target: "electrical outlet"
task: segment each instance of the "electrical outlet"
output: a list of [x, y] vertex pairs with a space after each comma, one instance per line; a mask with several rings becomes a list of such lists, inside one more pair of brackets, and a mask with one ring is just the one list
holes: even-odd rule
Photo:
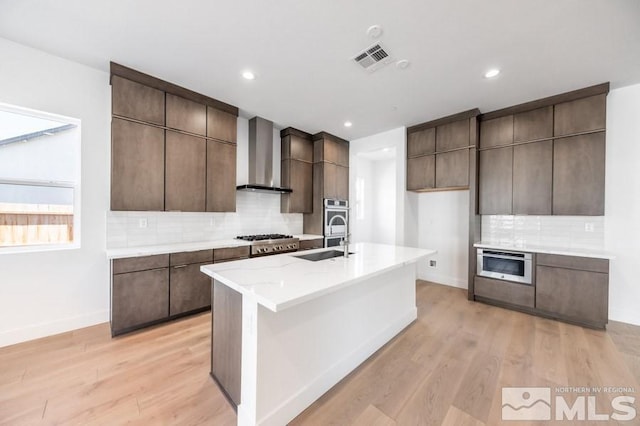
[[589, 222], [585, 223], [585, 232], [594, 232], [594, 223], [592, 222]]
[[430, 260], [429, 266], [432, 267], [436, 267], [436, 260]]
[[142, 218], [140, 219], [139, 220], [139, 228], [147, 228], [148, 224], [148, 222], [147, 218]]

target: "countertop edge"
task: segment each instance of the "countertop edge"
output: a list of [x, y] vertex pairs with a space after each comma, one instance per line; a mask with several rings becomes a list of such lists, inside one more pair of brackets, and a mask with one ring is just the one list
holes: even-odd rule
[[549, 254], [581, 257], [590, 258], [608, 259], [609, 260], [615, 259], [616, 256], [606, 251], [599, 251], [587, 249], [560, 248], [548, 247], [529, 247], [525, 246], [521, 247], [505, 244], [480, 242], [478, 243], [474, 243], [474, 247], [479, 248], [484, 248], [508, 250], [527, 252], [545, 254]]

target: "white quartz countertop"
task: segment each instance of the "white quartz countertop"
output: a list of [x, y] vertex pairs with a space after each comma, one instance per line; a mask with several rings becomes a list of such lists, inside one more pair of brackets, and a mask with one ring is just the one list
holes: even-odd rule
[[261, 305], [275, 312], [313, 299], [410, 263], [416, 262], [437, 252], [433, 250], [369, 243], [350, 244], [350, 252], [354, 252], [349, 258], [339, 257], [314, 262], [296, 257], [298, 255], [331, 250], [336, 248], [310, 250], [303, 253], [292, 253], [248, 259], [224, 263], [201, 266], [201, 271], [247, 297], [252, 297]]
[[479, 248], [522, 251], [527, 252], [549, 254], [573, 256], [607, 259], [613, 259], [616, 257], [606, 250], [589, 249], [565, 247], [556, 247], [533, 245], [506, 243], [500, 243], [480, 242], [474, 244], [474, 247]]
[[219, 240], [196, 242], [156, 245], [108, 249], [107, 252], [107, 258], [112, 259], [135, 257], [162, 254], [203, 250], [211, 249], [236, 247], [243, 246], [250, 246], [249, 242], [233, 239]]

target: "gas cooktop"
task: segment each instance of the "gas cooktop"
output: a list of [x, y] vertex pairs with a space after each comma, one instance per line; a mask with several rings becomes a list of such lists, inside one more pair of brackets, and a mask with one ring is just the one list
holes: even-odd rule
[[290, 239], [294, 237], [292, 235], [278, 234], [259, 234], [255, 235], [237, 236], [236, 239], [247, 241], [258, 241], [269, 240]]

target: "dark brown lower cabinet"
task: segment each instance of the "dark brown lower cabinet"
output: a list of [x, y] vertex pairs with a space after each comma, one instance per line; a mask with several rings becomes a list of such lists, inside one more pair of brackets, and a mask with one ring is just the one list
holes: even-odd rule
[[169, 267], [165, 268], [123, 273], [113, 275], [112, 290], [112, 312], [111, 321], [112, 335], [120, 334], [169, 317]]
[[474, 291], [476, 296], [490, 299], [507, 304], [533, 308], [535, 299], [535, 289], [533, 285], [527, 285], [483, 277], [476, 276], [474, 282]]
[[226, 286], [213, 280], [212, 321], [211, 373], [214, 378], [224, 390], [231, 401], [237, 406], [241, 401], [241, 380], [242, 316], [242, 295]]
[[536, 309], [565, 320], [603, 329], [608, 321], [608, 260], [567, 256], [539, 255], [536, 271]]
[[170, 292], [169, 299], [170, 303], [169, 312], [171, 316], [179, 315], [205, 309], [211, 306], [211, 282], [208, 276], [200, 271], [200, 266], [204, 265], [211, 264], [211, 260], [201, 263], [187, 264], [172, 266], [170, 272]]

